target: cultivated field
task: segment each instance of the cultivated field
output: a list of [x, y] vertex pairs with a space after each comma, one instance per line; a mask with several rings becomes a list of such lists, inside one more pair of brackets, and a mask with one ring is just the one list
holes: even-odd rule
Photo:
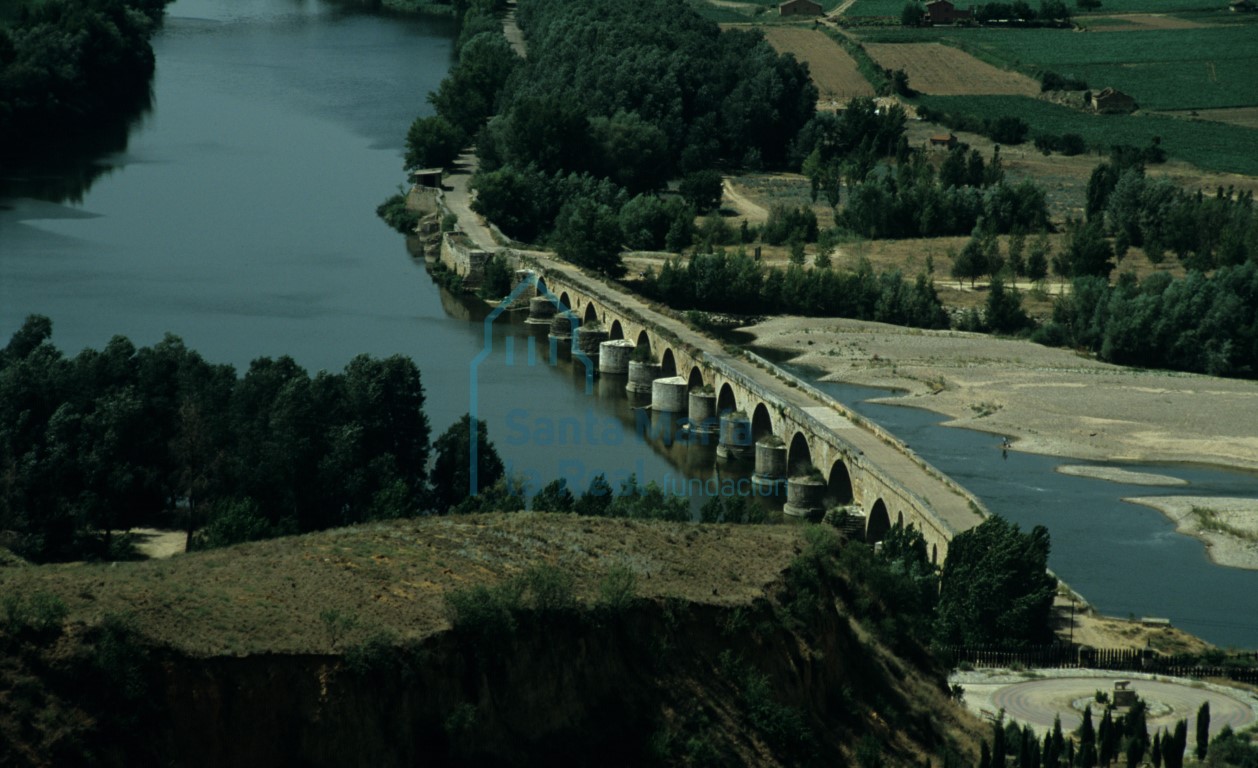
[[1162, 29], [1195, 29], [1212, 25], [1182, 17], [1164, 14], [1126, 14], [1122, 15], [1095, 17], [1087, 17], [1076, 19], [1078, 25], [1092, 31], [1105, 32], [1136, 31]]
[[[1081, 135], [1090, 146], [1103, 148], [1117, 144], [1127, 144], [1140, 147], [1148, 146], [1156, 136], [1169, 157], [1183, 160], [1206, 170], [1258, 175], [1258, 155], [1251, 149], [1258, 141], [1258, 134], [1251, 128], [1199, 119], [1175, 117], [1163, 114], [1100, 115], [1022, 96], [923, 96], [918, 103], [947, 113], [992, 118], [1008, 115], [1021, 118], [1031, 126], [1030, 135], [1075, 133]], [[1032, 151], [1029, 141], [1024, 147]]]
[[1188, 29], [1153, 29], [1112, 34], [1048, 29], [939, 28], [909, 29], [895, 28], [861, 31], [864, 44], [942, 42], [954, 45], [998, 66], [1028, 72], [1047, 70], [1084, 80], [1095, 90], [1111, 86], [1133, 96], [1142, 109], [1167, 110], [1258, 106], [1258, 79], [1251, 76], [1258, 67], [1258, 23], [1240, 23], [1223, 26]]
[[779, 52], [793, 54], [798, 59], [808, 64], [812, 79], [819, 92], [819, 101], [823, 106], [832, 101], [841, 104], [854, 97], [875, 95], [873, 88], [859, 72], [856, 63], [848, 53], [834, 41], [819, 30], [796, 27], [772, 27], [764, 29], [766, 39]]
[[1258, 107], [1245, 107], [1233, 109], [1203, 110], [1197, 111], [1194, 116], [1183, 113], [1176, 114], [1179, 117], [1195, 117], [1204, 120], [1220, 122], [1252, 129], [1258, 129]]
[[936, 95], [1037, 95], [1040, 90], [1038, 83], [1025, 75], [991, 66], [958, 49], [938, 43], [916, 44], [868, 44], [865, 49], [881, 67], [894, 70], [901, 69], [908, 73], [910, 86], [916, 91]]

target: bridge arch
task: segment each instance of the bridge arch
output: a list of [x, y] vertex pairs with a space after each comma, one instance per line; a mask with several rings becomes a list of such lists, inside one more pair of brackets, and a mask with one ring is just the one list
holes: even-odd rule
[[624, 338], [624, 330], [618, 318], [612, 322], [609, 332], [609, 340], [619, 340]]
[[586, 304], [583, 319], [583, 324], [597, 324], [599, 320], [597, 310], [594, 303], [592, 301]]
[[733, 389], [727, 381], [721, 387], [718, 395], [717, 406], [718, 414], [724, 414], [733, 412], [737, 410], [737, 404], [735, 395]]
[[752, 436], [753, 442], [774, 434], [772, 419], [770, 412], [763, 402], [757, 404], [752, 415]]
[[846, 465], [842, 459], [838, 459], [832, 465], [828, 479], [827, 500], [830, 505], [843, 505], [850, 504], [853, 500], [853, 493], [851, 477]]
[[788, 451], [788, 472], [791, 476], [795, 476], [806, 473], [812, 466], [811, 452], [806, 438], [802, 432], [797, 431], [791, 441]]
[[661, 375], [665, 377], [677, 376], [677, 369], [675, 357], [671, 348], [665, 348], [660, 360], [661, 370]]
[[931, 544], [931, 563], [934, 565], [938, 565], [938, 548], [936, 544]]
[[704, 386], [704, 382], [702, 369], [697, 364], [691, 368], [688, 378], [688, 386], [692, 389], [697, 389]]
[[548, 288], [544, 278], [539, 276], [537, 280], [535, 289], [538, 296], [546, 296]]
[[884, 501], [880, 498], [877, 499], [869, 512], [866, 531], [866, 541], [871, 544], [884, 540], [891, 527], [888, 510]]
[[651, 344], [649, 334], [643, 329], [638, 335], [635, 345], [635, 350], [640, 349], [644, 350], [644, 353], [651, 353]]
[[560, 294], [559, 299], [561, 305], [566, 309], [571, 309], [572, 305], [571, 300], [568, 293], [565, 291]]

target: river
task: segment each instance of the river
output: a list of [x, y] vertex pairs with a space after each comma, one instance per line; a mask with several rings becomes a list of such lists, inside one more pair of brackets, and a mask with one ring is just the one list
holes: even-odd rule
[[[289, 355], [310, 370], [339, 370], [358, 353], [409, 355], [421, 367], [430, 421], [436, 434], [472, 408], [489, 424], [490, 436], [511, 469], [537, 484], [562, 475], [579, 491], [600, 471], [616, 482], [631, 474], [678, 491], [687, 480], [714, 480], [712, 447], [673, 444], [640, 435], [638, 416], [614, 379], [598, 379], [589, 391], [572, 365], [549, 366], [544, 335], [509, 316], [492, 325], [493, 354], [472, 370], [484, 342], [485, 306], [441, 291], [407, 252], [402, 238], [376, 219], [373, 206], [402, 182], [402, 136], [452, 62], [451, 26], [439, 20], [394, 17], [315, 0], [177, 0], [154, 42], [158, 62], [151, 110], [135, 122], [124, 150], [66, 168], [65, 163], [4, 179], [0, 205], [0, 339], [6, 339], [31, 312], [54, 320], [54, 341], [68, 353], [103, 345], [116, 333], [144, 346], [174, 332], [211, 361], [231, 363], [243, 370], [255, 357]], [[1253, 646], [1258, 635], [1258, 575], [1209, 566], [1198, 543], [1176, 534], [1155, 511], [1116, 503], [1117, 496], [1157, 492], [1055, 475], [1047, 458], [1012, 453], [1002, 462], [990, 436], [931, 426], [939, 418], [910, 409], [869, 406], [867, 413], [904, 435], [920, 452], [1015, 522], [1047, 524], [1054, 535], [1053, 565], [1065, 579], [1109, 614], [1163, 615], [1217, 643]], [[1074, 496], [1086, 487], [1099, 502]]]
[[[929, 410], [868, 401], [897, 395], [894, 391], [818, 380], [816, 371], [786, 364], [787, 368], [907, 442], [922, 457], [979, 497], [988, 508], [1027, 529], [1044, 524], [1052, 538], [1050, 565], [1059, 576], [1105, 614], [1120, 617], [1169, 617], [1173, 624], [1223, 647], [1258, 648], [1258, 572], [1219, 566], [1210, 561], [1200, 540], [1176, 532], [1174, 524], [1156, 509], [1121, 501], [1124, 497], [1172, 495], [1258, 497], [1258, 474], [1244, 471], [1179, 464], [1144, 464], [1087, 462], [1015, 451], [1001, 452], [999, 438], [985, 432], [941, 426], [946, 418]], [[1056, 468], [1064, 464], [1105, 466], [1175, 477], [1189, 484], [1171, 488], [1127, 484], [1058, 473]]]
[[[689, 477], [712, 475], [712, 450], [641, 438], [637, 413], [609, 379], [587, 393], [566, 362], [551, 368], [544, 353], [530, 366], [526, 349], [537, 328], [505, 316], [494, 324], [495, 353], [477, 368], [475, 387], [470, 367], [483, 344], [485, 305], [443, 292], [408, 253], [403, 238], [375, 217], [374, 206], [403, 183], [402, 142], [412, 119], [431, 110], [425, 100], [452, 64], [452, 26], [448, 21], [392, 16], [315, 0], [181, 0], [169, 6], [164, 29], [153, 39], [157, 62], [151, 111], [135, 122], [125, 150], [70, 169], [53, 165], [3, 180], [9, 196], [0, 200], [0, 338], [6, 340], [30, 312], [53, 318], [55, 343], [70, 355], [122, 333], [140, 345], [154, 344], [170, 331], [212, 361], [232, 363], [242, 372], [255, 357], [289, 355], [309, 370], [339, 370], [357, 354], [408, 354], [420, 367], [434, 436], [474, 407], [510, 469], [537, 485], [563, 475], [578, 492], [600, 471], [616, 485], [630, 474], [679, 489]], [[504, 341], [515, 337], [520, 354], [508, 364]], [[544, 328], [536, 348], [546, 351]]]

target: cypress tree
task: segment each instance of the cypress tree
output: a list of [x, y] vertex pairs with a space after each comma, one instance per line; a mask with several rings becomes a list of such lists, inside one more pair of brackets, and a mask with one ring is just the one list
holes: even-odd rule
[[1209, 738], [1210, 714], [1210, 710], [1208, 701], [1202, 703], [1197, 715], [1196, 724], [1196, 755], [1198, 760], [1204, 760], [1207, 754]]
[[1154, 768], [1161, 768], [1162, 764], [1162, 756], [1161, 737], [1162, 733], [1160, 730], [1154, 737], [1151, 752], [1151, 758]]

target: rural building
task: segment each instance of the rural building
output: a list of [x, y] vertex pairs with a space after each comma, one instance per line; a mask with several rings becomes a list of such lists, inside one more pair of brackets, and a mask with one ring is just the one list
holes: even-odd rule
[[970, 21], [973, 13], [969, 9], [961, 10], [948, 0], [936, 0], [926, 5], [926, 23], [932, 25], [954, 24], [961, 21]]
[[779, 4], [779, 12], [781, 16], [821, 16], [824, 12], [822, 5], [814, 0], [788, 0]]
[[1090, 104], [1097, 113], [1122, 114], [1134, 112], [1137, 108], [1137, 104], [1132, 97], [1114, 89], [1108, 87], [1099, 92], [1090, 95]]
[[943, 134], [932, 135], [929, 139], [929, 146], [932, 148], [940, 148], [950, 150], [958, 145], [958, 139], [953, 133]]
[[1251, 12], [1258, 9], [1258, 3], [1255, 3], [1254, 0], [1232, 0], [1229, 5], [1230, 12]]
[[442, 184], [443, 171], [439, 168], [433, 169], [419, 169], [411, 171], [409, 175], [409, 179], [413, 185], [421, 187], [441, 188]]

